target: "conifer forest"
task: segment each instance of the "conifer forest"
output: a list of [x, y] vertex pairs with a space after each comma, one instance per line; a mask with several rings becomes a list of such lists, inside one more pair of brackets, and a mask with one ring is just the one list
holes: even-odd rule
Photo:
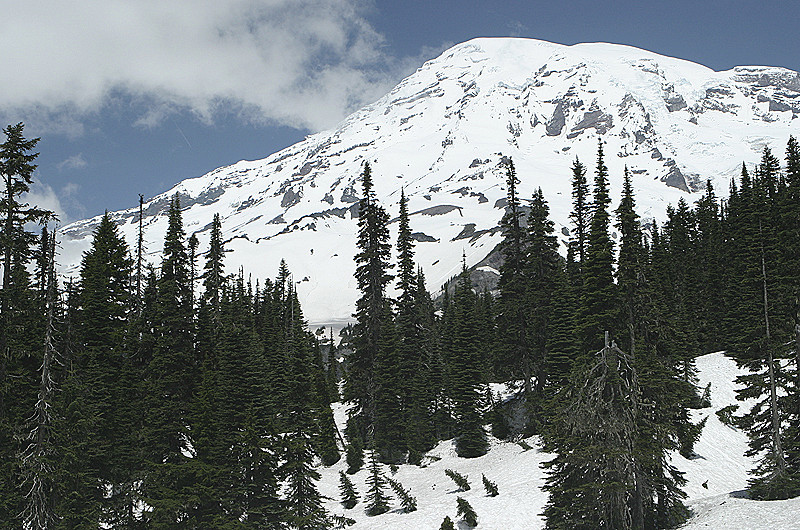
[[[393, 466], [418, 465], [440, 441], [452, 440], [459, 458], [484, 456], [492, 439], [513, 441], [535, 434], [552, 458], [545, 465], [547, 502], [543, 514], [547, 529], [665, 529], [687, 520], [683, 474], [669, 459], [674, 452], [690, 457], [705, 424], [690, 417], [709, 397], [696, 379], [696, 356], [724, 350], [743, 370], [738, 398], [755, 404], [730, 411], [729, 421], [749, 434], [749, 455], [758, 457], [747, 487], [750, 499], [789, 499], [800, 494], [800, 145], [790, 136], [783, 154], [764, 148], [760, 163], [743, 167], [722, 200], [709, 183], [697, 202], [669, 205], [665, 224], [641, 221], [627, 168], [621, 196], [610, 195], [602, 141], [594, 161], [577, 160], [563, 171], [572, 180], [572, 222], [567, 253], [560, 252], [547, 200], [540, 190], [526, 198], [517, 194], [519, 179], [511, 158], [505, 163], [507, 200], [500, 227], [500, 277], [496, 290], [476, 288], [467, 265], [438, 292], [429, 292], [417, 261], [406, 196], [401, 197], [396, 241], [389, 236], [390, 215], [375, 195], [371, 164], [364, 162], [360, 176], [355, 280], [359, 291], [352, 323], [338, 333], [314, 333], [306, 325], [289, 263], [283, 263], [273, 278], [254, 278], [245, 270], [226, 269], [226, 228], [216, 214], [207, 249], [183, 225], [179, 195], [172, 198], [160, 263], [147, 262], [141, 212], [137, 244], [129, 246], [108, 214], [102, 218], [74, 276], [59, 275], [58, 222], [53, 213], [26, 201], [36, 167], [38, 138], [28, 139], [22, 123], [5, 127], [0, 160], [0, 529], [328, 529], [348, 527], [352, 509], [377, 518], [391, 509], [410, 514], [425, 503], [425, 496], [386, 474]], [[347, 470], [338, 474], [340, 511], [327, 509], [318, 487], [320, 469], [346, 460]], [[482, 516], [458, 496], [458, 519], [467, 527], [478, 525]], [[488, 471], [471, 485], [492, 497], [505, 493]], [[331, 404], [347, 402], [346, 428], [338, 428]], [[447, 469], [458, 492], [470, 490], [470, 478]], [[498, 401], [488, 384], [506, 383], [513, 397]], [[352, 483], [352, 475], [363, 468], [368, 476], [366, 487]], [[446, 513], [441, 528], [455, 528]]]

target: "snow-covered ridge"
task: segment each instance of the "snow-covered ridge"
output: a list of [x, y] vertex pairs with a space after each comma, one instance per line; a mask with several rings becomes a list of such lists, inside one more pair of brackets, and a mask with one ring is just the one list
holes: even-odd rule
[[[150, 259], [157, 262], [166, 226], [165, 212], [170, 195], [181, 193], [187, 233], [197, 232], [203, 249], [213, 213], [221, 214], [228, 250], [228, 272], [243, 266], [256, 277], [274, 276], [280, 259], [285, 257], [294, 274], [307, 316], [312, 323], [334, 323], [349, 320], [356, 296], [352, 258], [355, 253], [354, 207], [360, 191], [358, 180], [364, 160], [372, 163], [378, 197], [394, 217], [402, 187], [409, 198], [412, 230], [417, 233], [417, 258], [434, 290], [458, 271], [463, 250], [470, 266], [481, 261], [499, 241], [496, 225], [503, 213], [505, 158], [514, 158], [523, 198], [541, 186], [562, 239], [567, 239], [570, 204], [570, 166], [577, 155], [592, 172], [599, 137], [604, 144], [613, 197], [620, 192], [624, 165], [632, 171], [640, 215], [663, 220], [665, 206], [683, 197], [695, 201], [693, 191], [710, 178], [722, 195], [743, 161], [754, 164], [766, 144], [780, 155], [790, 134], [800, 135], [800, 79], [796, 72], [779, 68], [746, 66], [719, 73], [700, 65], [627, 46], [599, 43], [568, 46], [527, 39], [481, 38], [457, 45], [426, 63], [379, 100], [354, 113], [330, 131], [321, 132], [259, 161], [243, 161], [185, 181], [145, 203], [145, 236]], [[64, 227], [63, 254], [66, 272], [74, 271], [98, 217]], [[111, 214], [130, 243], [136, 240], [137, 208]]]

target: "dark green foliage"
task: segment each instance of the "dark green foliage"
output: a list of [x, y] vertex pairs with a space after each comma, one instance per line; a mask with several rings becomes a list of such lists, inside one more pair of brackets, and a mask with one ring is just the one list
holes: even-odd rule
[[400, 482], [392, 478], [388, 478], [388, 483], [401, 502], [401, 510], [405, 513], [409, 513], [417, 510], [417, 502], [415, 497], [411, 496], [409, 492], [404, 488]]
[[643, 528], [647, 520], [656, 528], [672, 527], [686, 518], [688, 512], [681, 502], [684, 495], [679, 488], [683, 481], [680, 473], [667, 463], [668, 452], [676, 448], [675, 435], [668, 435], [659, 416], [666, 411], [650, 401], [653, 395], [659, 395], [655, 370], [657, 365], [643, 365], [641, 375], [630, 356], [611, 344], [592, 358], [586, 357], [584, 367], [576, 368], [572, 381], [560, 397], [562, 405], [552, 432], [548, 436], [547, 445], [555, 448], [558, 456], [545, 465], [548, 475], [545, 488], [551, 495], [544, 511], [547, 528], [562, 529], [587, 528]]
[[739, 406], [735, 404], [731, 404], [724, 407], [715, 412], [721, 423], [727, 426], [731, 427], [735, 427], [735, 420], [734, 415]]
[[[4, 127], [5, 140], [0, 146], [0, 250], [2, 284], [0, 290], [0, 513], [7, 514], [9, 527], [22, 527], [20, 515], [23, 511], [23, 491], [19, 486], [21, 469], [17, 456], [23, 449], [20, 442], [25, 422], [33, 411], [41, 381], [37, 376], [41, 360], [45, 322], [43, 290], [36, 288], [30, 277], [29, 264], [35, 255], [39, 237], [30, 225], [43, 223], [52, 217], [52, 212], [25, 203], [25, 195], [30, 189], [38, 153], [33, 152], [39, 139], [25, 139], [23, 135], [23, 123]], [[41, 247], [39, 254], [43, 258], [46, 254]]]
[[352, 509], [358, 502], [359, 497], [352, 482], [344, 472], [340, 471], [339, 473], [340, 479], [340, 484], [339, 488], [341, 496], [341, 504], [346, 509]]
[[457, 497], [457, 515], [463, 519], [465, 523], [468, 527], [476, 527], [478, 523], [477, 515], [474, 510], [471, 506], [466, 500], [461, 497]]
[[452, 479], [454, 483], [458, 486], [459, 490], [457, 491], [469, 491], [471, 488], [467, 477], [453, 470], [449, 469], [445, 469], [445, 473], [448, 477]]
[[507, 165], [507, 200], [506, 211], [500, 223], [503, 238], [500, 243], [499, 249], [503, 257], [498, 284], [500, 294], [497, 326], [504, 331], [500, 337], [500, 353], [495, 363], [495, 369], [509, 379], [521, 379], [525, 395], [530, 396], [532, 392], [531, 380], [534, 370], [530, 340], [531, 317], [528, 311], [529, 307], [526, 299], [528, 289], [526, 277], [526, 239], [523, 224], [523, 214], [516, 191], [516, 186], [519, 182], [512, 162], [509, 158]]
[[449, 516], [445, 516], [441, 525], [440, 526], [439, 530], [455, 530], [455, 528], [454, 524], [452, 520]]
[[364, 465], [363, 449], [359, 438], [354, 438], [352, 442], [347, 445], [346, 454], [346, 461], [348, 466], [347, 471], [348, 474], [355, 474]]
[[[343, 397], [356, 405], [350, 408], [347, 428], [349, 440], [357, 437], [366, 440], [368, 428], [375, 428], [376, 439], [382, 445], [377, 448], [383, 452], [397, 451], [400, 440], [395, 439], [396, 431], [390, 431], [391, 425], [387, 421], [396, 391], [396, 375], [378, 386], [378, 370], [383, 369], [384, 373], [392, 369], [391, 360], [380, 357], [395, 354], [394, 346], [386, 337], [386, 327], [391, 326], [389, 304], [385, 294], [386, 287], [393, 277], [389, 274], [391, 248], [387, 226], [389, 219], [387, 212], [378, 202], [373, 189], [370, 164], [365, 163], [361, 178], [363, 189], [363, 196], [359, 203], [358, 233], [355, 276], [361, 295], [356, 303], [356, 323], [351, 341], [354, 350], [348, 360], [348, 368]], [[380, 402], [384, 409], [377, 411], [379, 396], [384, 398]]]
[[586, 258], [581, 267], [583, 282], [578, 330], [581, 347], [581, 354], [597, 350], [601, 347], [604, 333], [608, 332], [615, 338], [618, 327], [616, 287], [613, 281], [613, 243], [609, 234], [610, 220], [608, 209], [611, 200], [608, 193], [608, 171], [603, 158], [602, 142], [598, 146], [597, 166], [594, 184], [592, 209], [587, 240]]
[[483, 485], [487, 495], [491, 497], [499, 496], [498, 488], [496, 483], [490, 480], [484, 475], [482, 473], [482, 479]]
[[391, 498], [385, 491], [387, 484], [387, 479], [383, 473], [376, 450], [370, 450], [369, 473], [367, 480], [368, 489], [365, 501], [367, 504], [365, 512], [369, 516], [381, 515], [389, 510], [389, 502]]
[[521, 440], [516, 443], [525, 451], [531, 450], [534, 448], [528, 444], [525, 440]]
[[454, 413], [456, 437], [456, 451], [459, 456], [467, 458], [482, 456], [489, 449], [484, 430], [481, 411], [483, 403], [483, 394], [482, 389], [485, 370], [475, 338], [479, 332], [475, 316], [475, 308], [477, 300], [470, 283], [469, 275], [464, 262], [456, 288], [453, 301], [445, 317], [450, 319], [450, 335], [448, 356], [450, 365], [455, 368], [450, 371], [450, 391], [454, 404]]
[[332, 528], [337, 529], [344, 529], [348, 527], [356, 524], [356, 521], [343, 515], [333, 515], [331, 518]]

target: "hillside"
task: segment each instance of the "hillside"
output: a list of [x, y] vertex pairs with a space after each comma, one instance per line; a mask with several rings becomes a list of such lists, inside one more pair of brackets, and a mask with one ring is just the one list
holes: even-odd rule
[[[338, 472], [347, 468], [343, 460], [330, 468], [322, 468], [321, 493], [331, 498], [326, 505], [331, 513], [347, 515], [357, 521], [351, 530], [410, 529], [437, 529], [446, 514], [456, 521], [456, 497], [461, 496], [468, 500], [478, 515], [480, 529], [543, 529], [544, 523], [540, 515], [548, 496], [541, 489], [546, 477], [540, 465], [553, 456], [539, 451], [536, 436], [525, 441], [535, 448], [527, 451], [515, 443], [493, 440], [489, 454], [475, 459], [465, 459], [457, 457], [450, 441], [443, 442], [429, 452], [426, 467], [402, 465], [394, 476], [418, 499], [418, 511], [406, 514], [394, 510], [381, 516], [366, 517], [362, 503], [350, 510], [344, 510], [338, 502]], [[697, 458], [688, 460], [678, 455], [673, 456], [675, 465], [684, 472], [688, 482], [684, 489], [688, 495], [687, 503], [694, 512], [693, 517], [681, 528], [690, 529], [704, 528], [764, 530], [796, 528], [800, 510], [800, 498], [784, 501], [752, 501], [741, 497], [753, 460], [743, 455], [747, 447], [747, 436], [742, 432], [721, 423], [714, 412], [735, 402], [733, 379], [740, 373], [733, 361], [722, 353], [713, 353], [697, 358], [699, 384], [702, 388], [711, 383], [711, 407], [694, 411], [694, 421], [708, 417], [706, 426], [696, 446]], [[469, 476], [472, 487], [471, 491], [456, 493], [456, 486], [443, 472], [449, 468]], [[481, 484], [481, 473], [497, 483], [500, 495], [493, 498], [486, 496]], [[365, 493], [367, 471], [362, 469], [353, 478], [357, 491]], [[342, 426], [346, 416], [340, 404], [337, 410], [337, 419]]]

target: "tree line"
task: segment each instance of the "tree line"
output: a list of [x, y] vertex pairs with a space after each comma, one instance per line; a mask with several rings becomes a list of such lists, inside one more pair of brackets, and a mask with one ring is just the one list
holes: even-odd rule
[[[387, 482], [380, 465], [419, 464], [439, 441], [453, 439], [459, 457], [479, 457], [489, 450], [487, 427], [500, 440], [539, 434], [543, 447], [557, 456], [546, 465], [549, 500], [544, 512], [547, 528], [670, 528], [686, 518], [684, 479], [668, 458], [674, 450], [691, 458], [703, 425], [690, 422], [690, 409], [710, 405], [696, 382], [695, 356], [724, 349], [746, 368], [739, 397], [759, 403], [733, 418], [751, 436], [751, 454], [760, 457], [748, 487], [753, 498], [787, 498], [800, 494], [800, 447], [798, 443], [800, 371], [800, 156], [795, 138], [789, 138], [784, 168], [767, 148], [752, 173], [744, 166], [726, 201], [718, 200], [710, 183], [697, 203], [669, 206], [665, 225], [643, 224], [637, 213], [630, 173], [625, 169], [623, 192], [613, 212], [601, 142], [591, 190], [584, 165], [576, 159], [572, 167], [572, 227], [563, 253], [541, 189], [525, 200], [516, 192], [519, 181], [512, 160], [505, 160], [507, 202], [501, 228], [499, 283], [494, 291], [474, 289], [467, 264], [434, 299], [415, 260], [407, 197], [401, 192], [399, 216], [393, 221], [375, 194], [370, 164], [363, 164], [358, 217], [355, 324], [342, 331], [339, 349], [331, 338], [324, 347], [306, 328], [289, 269], [283, 262], [275, 279], [254, 282], [242, 271], [226, 275], [221, 219], [214, 215], [208, 249], [200, 255], [197, 238], [183, 230], [179, 196], [171, 199], [160, 267], [145, 264], [141, 204], [137, 247], [130, 250], [108, 214], [103, 216], [82, 259], [78, 278], [59, 283], [55, 275], [56, 247], [52, 213], [23, 203], [34, 169], [36, 139], [26, 141], [21, 124], [3, 129], [7, 139], [0, 147], [3, 277], [0, 295], [0, 512], [8, 515], [1, 528], [329, 528], [347, 521], [327, 514], [316, 486], [318, 464], [333, 465], [344, 451], [350, 475], [368, 462], [367, 510], [372, 516], [387, 511]], [[341, 399], [349, 405], [344, 437], [333, 422], [331, 403]], [[497, 382], [515, 390], [513, 399], [501, 400], [490, 389]], [[398, 223], [397, 241], [390, 240], [389, 224]]]

